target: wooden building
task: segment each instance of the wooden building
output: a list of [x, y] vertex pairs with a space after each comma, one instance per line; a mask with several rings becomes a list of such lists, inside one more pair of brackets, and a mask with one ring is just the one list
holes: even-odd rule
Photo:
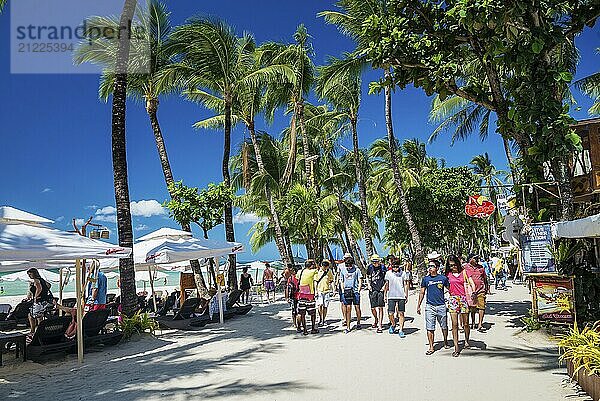
[[577, 153], [573, 161], [572, 169], [573, 177], [573, 189], [576, 202], [580, 203], [597, 202], [600, 195], [600, 118], [590, 119], [580, 121], [572, 126], [577, 134], [582, 138], [583, 150]]

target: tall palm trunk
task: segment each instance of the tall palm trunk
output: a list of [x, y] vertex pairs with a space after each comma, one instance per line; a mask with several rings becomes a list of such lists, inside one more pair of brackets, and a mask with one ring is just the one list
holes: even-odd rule
[[[146, 104], [146, 110], [149, 117], [154, 135], [158, 153], [166, 185], [168, 190], [174, 182], [172, 171], [162, 133], [157, 115], [159, 99], [154, 97], [147, 97]], [[204, 278], [201, 271], [200, 263], [196, 260], [190, 261], [190, 265], [194, 274], [195, 281], [200, 297], [207, 299], [209, 298], [208, 291]], [[182, 229], [185, 231], [191, 232], [191, 227], [189, 223], [182, 224]], [[169, 191], [170, 197], [173, 198], [173, 194]]]
[[300, 100], [297, 107], [298, 111], [298, 118], [300, 125], [302, 140], [302, 146], [306, 179], [308, 184], [307, 187], [315, 190], [315, 185], [313, 173], [311, 166], [311, 162], [309, 162], [310, 154], [310, 150], [308, 138], [305, 125], [304, 114], [304, 104], [302, 100]]
[[[275, 231], [275, 242], [283, 262], [286, 267], [292, 263], [286, 247], [280, 218], [275, 205], [271, 190], [267, 184], [265, 187], [265, 193], [269, 206], [271, 216]], [[247, 126], [254, 149], [256, 161], [261, 175], [266, 175], [267, 173], [262, 159], [260, 147], [257, 140], [255, 131], [254, 122], [250, 122]]]
[[[224, 139], [224, 150], [222, 164], [222, 170], [224, 182], [227, 187], [231, 187], [231, 181], [229, 169], [229, 164], [231, 145], [231, 130], [232, 126], [231, 115], [232, 100], [230, 95], [225, 95], [225, 116]], [[235, 241], [235, 237], [233, 221], [232, 206], [232, 202], [228, 201], [225, 205], [224, 210], [224, 217], [226, 240], [230, 242]], [[236, 256], [233, 254], [229, 254], [228, 285], [230, 289], [237, 289], [238, 287], [236, 268]]]
[[[354, 259], [361, 271], [365, 271], [365, 268], [360, 254], [358, 245], [351, 230], [348, 217], [345, 209], [343, 203], [343, 196], [340, 190], [336, 187], [334, 187], [336, 196], [336, 200], [338, 209], [339, 216], [342, 223], [344, 233], [348, 241], [349, 252], [353, 255]], [[330, 178], [333, 178], [334, 174], [331, 164], [329, 167], [329, 174]]]
[[[397, 154], [396, 141], [393, 130], [391, 106], [391, 89], [387, 85], [385, 88], [385, 113], [387, 133], [390, 151], [390, 155], [395, 184], [399, 202], [410, 232], [414, 248], [416, 266], [419, 277], [423, 277], [426, 273], [425, 257], [422, 246], [421, 238], [417, 228], [412, 218], [404, 191], [403, 182], [397, 160]], [[384, 74], [388, 75], [387, 70]]]
[[[112, 114], [112, 151], [113, 173], [117, 214], [118, 237], [120, 246], [133, 248], [133, 237], [128, 180], [126, 145], [126, 124], [127, 71], [130, 46], [127, 35], [120, 35], [116, 59], [116, 71], [113, 91]], [[119, 265], [122, 309], [125, 315], [130, 316], [134, 314], [137, 304], [133, 253], [130, 258], [120, 259]], [[120, 19], [120, 27], [126, 27], [130, 26], [136, 6], [137, 0], [125, 0]]]
[[509, 139], [502, 134], [503, 144], [504, 148], [513, 181], [514, 186], [515, 185], [519, 184], [519, 177], [514, 157], [511, 150], [510, 145]]
[[371, 228], [371, 219], [369, 218], [367, 200], [365, 179], [361, 167], [361, 157], [358, 138], [357, 127], [357, 118], [351, 118], [353, 146], [353, 151], [355, 162], [355, 172], [358, 185], [359, 199], [360, 199], [361, 217], [365, 239], [365, 244], [368, 258], [370, 258], [375, 252], [372, 236]]

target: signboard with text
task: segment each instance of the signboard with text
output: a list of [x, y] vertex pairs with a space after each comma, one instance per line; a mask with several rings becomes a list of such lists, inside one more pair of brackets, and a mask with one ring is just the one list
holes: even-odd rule
[[486, 218], [492, 215], [495, 211], [495, 207], [493, 203], [488, 200], [485, 196], [479, 195], [475, 195], [473, 196], [469, 196], [467, 202], [465, 206], [465, 212], [468, 216], [478, 218]]
[[528, 233], [522, 234], [520, 239], [522, 254], [523, 273], [527, 274], [536, 273], [551, 273], [556, 272], [556, 268], [554, 259], [550, 251], [552, 244], [552, 232], [550, 224], [539, 224], [537, 225], [532, 225]]
[[562, 277], [538, 275], [533, 277], [532, 293], [534, 310], [537, 313], [539, 321], [571, 324], [575, 322], [575, 308], [574, 285], [572, 277]]

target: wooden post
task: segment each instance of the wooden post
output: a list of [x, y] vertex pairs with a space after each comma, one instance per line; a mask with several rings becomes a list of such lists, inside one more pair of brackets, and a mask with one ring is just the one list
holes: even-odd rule
[[82, 296], [82, 283], [81, 279], [82, 275], [82, 271], [81, 260], [77, 258], [76, 263], [76, 297], [77, 301], [76, 305], [77, 309], [77, 344], [78, 362], [83, 364], [83, 349], [84, 351], [82, 324], [83, 313]]
[[148, 265], [149, 281], [150, 279], [151, 294], [153, 302], [155, 314], [157, 313], [157, 305], [155, 296], [154, 291], [154, 277], [151, 270], [152, 270], [152, 265]]
[[[219, 306], [219, 312], [220, 324], [224, 324], [224, 318], [223, 311], [221, 286], [220, 281], [217, 277], [217, 298]], [[215, 264], [217, 268], [217, 276], [220, 274], [219, 258], [218, 257], [214, 257]]]

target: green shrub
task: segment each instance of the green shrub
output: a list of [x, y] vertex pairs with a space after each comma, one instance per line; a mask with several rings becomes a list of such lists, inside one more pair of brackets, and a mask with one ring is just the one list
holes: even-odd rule
[[122, 331], [125, 339], [130, 339], [133, 335], [140, 334], [146, 332], [153, 334], [159, 327], [158, 323], [153, 319], [149, 317], [148, 313], [141, 313], [138, 311], [131, 317], [121, 315], [122, 318], [120, 323], [118, 324], [118, 328]]
[[532, 332], [538, 330], [542, 328], [542, 325], [538, 319], [537, 314], [536, 316], [530, 308], [526, 317], [522, 317], [521, 320], [525, 325], [524, 329], [528, 332]]

